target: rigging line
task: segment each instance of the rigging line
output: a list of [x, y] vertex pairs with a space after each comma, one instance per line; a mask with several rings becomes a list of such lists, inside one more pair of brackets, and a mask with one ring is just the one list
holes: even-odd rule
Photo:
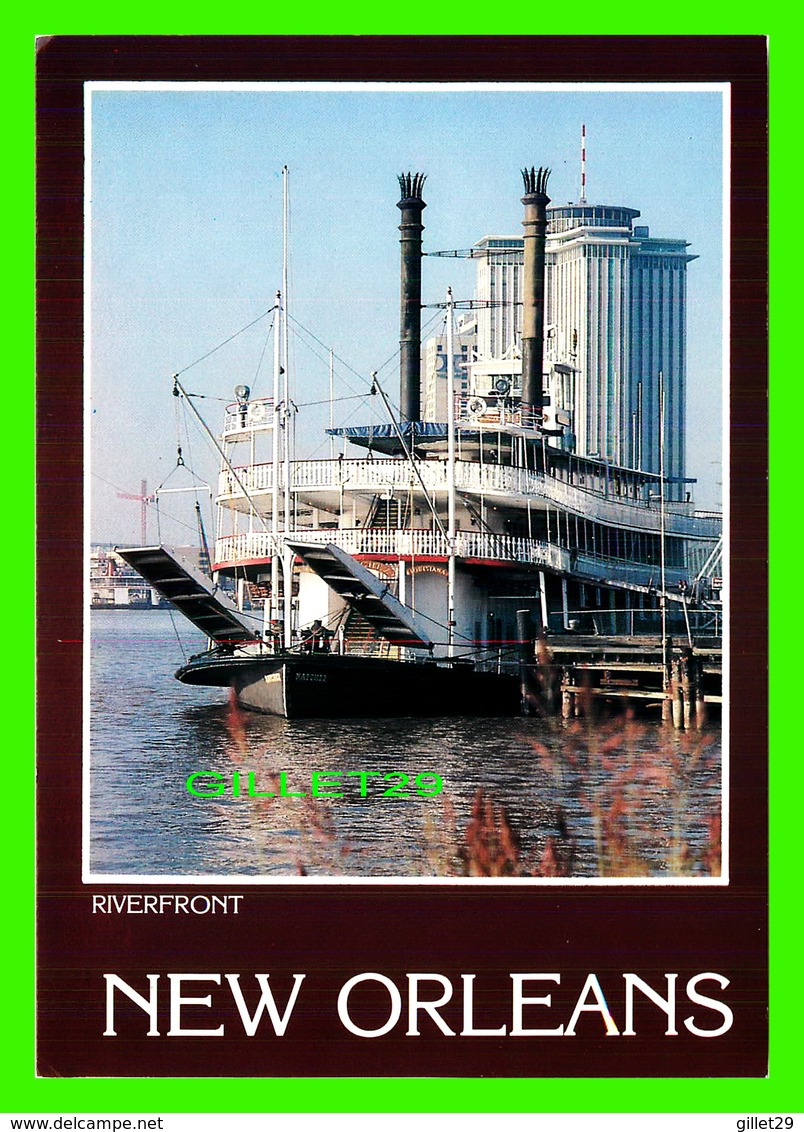
[[388, 367], [398, 359], [401, 352], [401, 346], [379, 366], [376, 372], [381, 373]]
[[[307, 334], [323, 349], [329, 353], [330, 347], [323, 342], [311, 331], [292, 315], [288, 311], [286, 315], [288, 321], [292, 322]], [[333, 351], [333, 355], [345, 368], [362, 381], [367, 379], [347, 362]]]
[[274, 312], [274, 316], [264, 338], [262, 350], [257, 365], [253, 381], [253, 385], [256, 386], [269, 340], [276, 321], [276, 316]]
[[181, 446], [181, 413], [180, 404], [176, 398], [174, 401], [174, 418], [176, 434], [176, 443], [180, 460]]
[[[214, 438], [210, 439], [212, 435], [204, 425], [204, 429], [201, 433], [201, 438], [206, 443], [208, 451], [214, 452], [216, 456], [220, 456], [220, 450], [214, 442]], [[190, 398], [198, 396], [193, 394], [186, 394], [187, 400], [189, 408], [193, 408], [190, 402]], [[228, 404], [230, 399], [222, 399], [214, 398], [217, 400], [224, 400]], [[198, 414], [197, 419], [202, 420]]]
[[[432, 624], [439, 628], [449, 632], [449, 628], [447, 624], [441, 622], [436, 619], [425, 614], [417, 609], [415, 612], [417, 618], [423, 619], [428, 621]], [[473, 642], [473, 638], [454, 630], [455, 636], [471, 643]], [[445, 642], [433, 642], [437, 644]]]
[[[330, 348], [324, 343], [311, 331], [292, 315], [287, 312], [287, 321], [295, 323], [297, 327], [311, 338], [323, 349], [329, 352]], [[397, 360], [402, 348], [398, 347], [378, 368], [375, 372], [380, 373]], [[333, 351], [331, 356], [335, 359], [361, 381], [367, 380], [348, 363]], [[439, 317], [440, 312], [436, 310], [422, 326], [423, 335]], [[340, 382], [350, 389], [355, 389], [343, 376], [339, 375]], [[323, 358], [315, 353], [308, 343], [304, 343], [319, 360], [323, 362]], [[300, 341], [304, 340], [297, 334]], [[356, 396], [366, 396], [361, 393]], [[395, 404], [397, 411], [400, 407]]]
[[[326, 434], [319, 444], [313, 449], [308, 458], [315, 459], [319, 453], [325, 448], [330, 438]], [[346, 417], [342, 419], [341, 423], [338, 427], [343, 428], [347, 427], [350, 420], [354, 418], [361, 406], [357, 404]], [[356, 395], [355, 399], [360, 400], [362, 404], [365, 400], [364, 395]], [[380, 419], [379, 414], [377, 414], [378, 423]]]
[[193, 393], [187, 392], [186, 396], [189, 399], [207, 399], [229, 404], [231, 401], [231, 397], [219, 397], [211, 395], [207, 395], [198, 393]]
[[[329, 355], [325, 357], [320, 353], [300, 334], [296, 328], [292, 328], [295, 339], [307, 349], [322, 365], [329, 367]], [[365, 394], [358, 394], [353, 384], [348, 381], [340, 372], [338, 375], [339, 382], [357, 395], [365, 396]], [[336, 357], [333, 352], [333, 362]], [[366, 379], [361, 377], [362, 382]]]
[[[314, 333], [288, 313], [288, 321], [294, 322], [296, 326], [311, 338], [323, 349], [329, 354], [330, 348], [317, 337]], [[332, 353], [333, 359], [337, 361], [362, 382], [368, 383], [366, 378], [356, 370], [333, 350]], [[378, 372], [382, 370], [396, 358], [400, 352], [398, 348], [395, 353], [380, 366]], [[355, 388], [340, 374], [339, 380], [348, 388], [353, 390]], [[304, 344], [314, 353], [308, 342]], [[323, 362], [325, 360], [319, 355], [315, 355]]]
[[313, 356], [323, 363], [327, 360], [324, 356], [315, 349], [311, 343], [306, 340], [297, 327], [291, 327], [295, 339], [307, 348]]
[[260, 521], [267, 532], [269, 527], [264, 517], [260, 512], [251, 496], [233, 466], [204, 421], [191, 402], [187, 398], [182, 385], [178, 380], [178, 375], [174, 375], [174, 393], [177, 397], [181, 395], [185, 396], [186, 403], [191, 410], [220, 455], [233, 478], [243, 492], [253, 509], [253, 513]]
[[[315, 350], [311, 344], [303, 338], [296, 328], [292, 328], [295, 339], [307, 348], [313, 356], [323, 364], [329, 366], [329, 357], [325, 357]], [[341, 375], [339, 375], [340, 383], [354, 392], [355, 387], [345, 378]], [[366, 394], [355, 394], [364, 396]], [[335, 356], [333, 353], [333, 361]]]
[[185, 410], [184, 415], [184, 426], [189, 464], [183, 463], [188, 473], [192, 476], [193, 482], [192, 486], [196, 510], [201, 528], [201, 544], [207, 555], [207, 560], [211, 562], [206, 541], [199, 501], [199, 491], [201, 486], [208, 487], [208, 500], [210, 511], [210, 519], [214, 519], [214, 513], [212, 499], [212, 487], [201, 479], [193, 469], [194, 465], [192, 454], [192, 443], [188, 415]]
[[[212, 495], [212, 490], [210, 484], [203, 480], [193, 469], [193, 460], [191, 450], [191, 435], [188, 425], [188, 418], [186, 412], [180, 416], [182, 407], [176, 398], [175, 412], [176, 416], [177, 444], [177, 463], [155, 489], [154, 496], [158, 506], [158, 494], [178, 469], [183, 467], [192, 480], [191, 487], [185, 490], [193, 490], [197, 500], [199, 488], [207, 489], [210, 500]], [[188, 454], [188, 460], [186, 461], [183, 454], [185, 448]], [[182, 436], [182, 424], [184, 428], [184, 440]]]
[[[401, 346], [381, 364], [376, 372], [380, 373], [390, 365], [397, 360], [401, 352]], [[439, 317], [440, 312], [438, 310], [427, 319], [421, 327], [421, 336], [423, 337]]]
[[[188, 455], [189, 464], [186, 464], [182, 458], [182, 464], [186, 467], [188, 472], [192, 475], [194, 479], [198, 479], [193, 469], [193, 463], [191, 443], [191, 434], [190, 432], [188, 415], [185, 411], [183, 415], [184, 434]], [[198, 491], [197, 485], [194, 484], [196, 500]], [[179, 403], [178, 397], [175, 402]]]
[[[99, 473], [92, 471], [91, 476], [112, 487], [117, 491], [123, 491], [123, 488], [102, 476]], [[194, 531], [194, 528], [185, 522], [167, 513], [166, 518], [178, 525], [185, 527], [189, 530]], [[159, 510], [158, 503], [149, 503], [146, 499], [146, 506], [156, 510], [158, 518]]]
[[375, 373], [373, 377], [373, 383], [376, 387], [391, 418], [392, 425], [396, 432], [411, 467], [419, 482], [432, 514], [442, 536], [449, 542], [446, 530], [427, 489], [411, 450], [409, 450], [402, 432], [392, 411], [387, 398], [378, 381]]
[[344, 401], [365, 400], [366, 394], [353, 394], [353, 395], [330, 399], [328, 398], [315, 401], [300, 403], [296, 405], [297, 409], [316, 406], [324, 404], [337, 403]]
[[[392, 364], [397, 361], [401, 352], [401, 345], [390, 357], [386, 359], [375, 372], [380, 373]], [[421, 329], [421, 335], [424, 336], [439, 316], [438, 311], [428, 319], [423, 325]], [[395, 404], [395, 408], [399, 411], [399, 406]]]
[[[434, 313], [425, 321], [422, 327], [422, 332], [426, 331], [439, 317], [443, 318], [444, 322], [446, 322], [446, 313], [440, 316], [440, 312], [437, 308]], [[422, 309], [424, 310], [428, 309], [428, 305], [423, 305]], [[442, 308], [446, 305], [445, 304], [441, 304]]]
[[[342, 421], [341, 428], [345, 428], [358, 412], [361, 406], [357, 405], [352, 410]], [[380, 414], [376, 409], [374, 410], [378, 423], [382, 419]]]
[[176, 626], [176, 616], [173, 611], [173, 607], [169, 606], [170, 616], [170, 623], [173, 629], [173, 633], [176, 633], [176, 639], [179, 643], [179, 650], [182, 660], [187, 660], [187, 654], [185, 651], [185, 645], [182, 641], [177, 627]]
[[184, 373], [210, 356], [232, 341], [241, 334], [255, 325], [269, 314], [276, 309], [275, 305], [263, 312], [250, 322], [203, 355], [176, 372], [176, 376]]
[[[328, 353], [330, 348], [296, 318], [292, 314], [288, 313], [287, 318], [308, 335], [323, 349]], [[347, 362], [333, 351], [333, 357], [355, 376], [362, 381], [366, 380], [363, 375], [356, 370]], [[390, 357], [379, 366], [378, 373], [387, 366], [398, 356], [400, 349], [398, 348]], [[422, 328], [422, 332], [426, 331], [432, 322], [440, 315], [437, 310], [436, 313], [429, 318]]]

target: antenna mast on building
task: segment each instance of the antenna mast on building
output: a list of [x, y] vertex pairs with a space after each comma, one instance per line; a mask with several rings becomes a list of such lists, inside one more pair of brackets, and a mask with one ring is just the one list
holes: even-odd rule
[[585, 124], [582, 124], [581, 141], [581, 182], [579, 204], [586, 204], [586, 129]]

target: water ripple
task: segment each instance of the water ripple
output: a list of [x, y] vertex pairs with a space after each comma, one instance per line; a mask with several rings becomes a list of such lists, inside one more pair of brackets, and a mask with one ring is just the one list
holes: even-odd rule
[[[278, 876], [283, 875], [385, 877], [494, 875], [511, 876], [707, 876], [719, 869], [720, 732], [683, 735], [654, 724], [621, 718], [589, 725], [528, 718], [499, 719], [287, 720], [232, 710], [222, 689], [186, 688], [171, 677], [181, 658], [168, 613], [107, 611], [92, 614], [90, 867], [94, 873]], [[310, 794], [313, 773], [344, 774], [348, 771], [441, 775], [445, 788], [437, 797], [384, 797], [377, 779], [368, 779], [363, 798], [358, 777], [344, 779], [344, 798], [245, 797], [249, 771], [258, 790], [269, 791], [282, 771], [289, 790]], [[226, 792], [215, 798], [194, 797], [186, 790], [186, 778], [195, 771], [217, 772], [227, 784]], [[203, 642], [183, 629], [185, 651], [198, 651]], [[241, 797], [232, 794], [235, 771], [242, 781]]]

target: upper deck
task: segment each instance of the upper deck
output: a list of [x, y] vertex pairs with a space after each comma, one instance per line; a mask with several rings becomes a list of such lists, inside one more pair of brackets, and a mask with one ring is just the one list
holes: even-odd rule
[[[643, 497], [626, 494], [629, 482], [615, 470], [608, 476], [601, 469], [592, 477], [588, 471], [573, 469], [569, 462], [552, 468], [553, 475], [519, 466], [458, 459], [454, 465], [455, 488], [462, 496], [482, 498], [490, 505], [521, 510], [553, 508], [592, 521], [658, 535], [662, 525], [660, 500], [650, 491]], [[424, 496], [423, 486], [431, 496], [443, 502], [449, 490], [449, 463], [443, 459], [417, 460], [415, 471], [407, 460], [385, 459], [296, 460], [289, 464], [290, 490], [300, 503], [337, 515], [343, 512], [347, 495]], [[274, 482], [274, 464], [270, 462], [236, 468], [237, 478], [228, 470], [220, 473], [217, 502], [246, 513], [251, 507], [246, 491], [262, 514], [270, 514]], [[665, 502], [664, 525], [666, 536], [715, 540], [721, 535], [721, 516], [696, 514], [692, 502]], [[284, 469], [281, 464], [276, 468], [279, 490], [284, 491]]]

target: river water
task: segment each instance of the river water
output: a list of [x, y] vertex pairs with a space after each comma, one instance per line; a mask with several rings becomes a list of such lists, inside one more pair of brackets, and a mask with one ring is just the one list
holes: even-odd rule
[[[229, 702], [226, 690], [185, 687], [172, 678], [184, 657], [203, 648], [203, 638], [167, 611], [113, 611], [91, 613], [89, 865], [92, 875], [399, 878], [442, 877], [704, 878], [720, 872], [721, 741], [719, 729], [679, 735], [646, 716], [563, 722], [532, 717], [499, 719], [287, 720], [245, 712]], [[343, 798], [311, 798], [313, 774], [339, 775], [319, 781], [319, 790], [343, 793]], [[192, 785], [213, 797], [194, 796], [187, 788], [188, 777], [199, 772]], [[409, 796], [385, 796], [397, 786]]]

